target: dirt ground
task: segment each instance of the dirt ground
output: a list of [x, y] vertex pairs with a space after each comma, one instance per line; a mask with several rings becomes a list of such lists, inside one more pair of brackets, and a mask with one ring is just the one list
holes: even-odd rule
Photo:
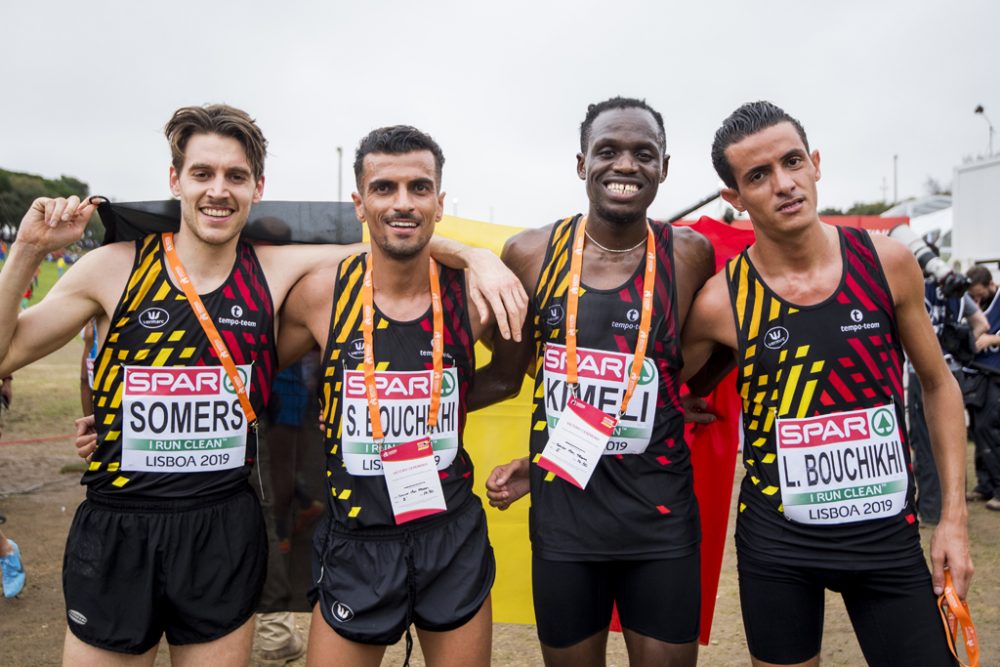
[[[65, 627], [61, 582], [61, 567], [65, 539], [74, 511], [85, 494], [78, 482], [80, 466], [71, 446], [72, 438], [58, 436], [72, 432], [72, 420], [80, 411], [77, 387], [80, 346], [76, 342], [16, 375], [13, 407], [0, 442], [0, 512], [9, 518], [1, 529], [20, 544], [28, 576], [27, 585], [20, 599], [0, 599], [0, 667], [31, 667], [59, 664]], [[988, 512], [981, 503], [970, 506], [970, 532], [977, 571], [970, 603], [981, 641], [983, 666], [1000, 666], [1000, 513]], [[721, 667], [749, 664], [741, 625], [735, 569], [735, 556], [731, 540], [725, 557], [711, 644], [702, 648], [700, 664]], [[825, 667], [856, 666], [864, 663], [839, 596], [828, 596], [822, 660]], [[533, 626], [498, 624], [494, 625], [493, 664], [523, 667], [542, 663]], [[608, 665], [627, 666], [628, 662], [622, 637], [613, 634], [609, 641]], [[402, 664], [402, 643], [389, 649], [383, 665]], [[309, 617], [305, 613], [297, 617], [300, 628], [307, 634]], [[157, 665], [169, 664], [165, 644], [158, 655]], [[55, 439], [28, 444], [18, 441], [55, 435]], [[417, 649], [412, 665], [424, 665]], [[925, 548], [931, 532], [922, 528]], [[292, 664], [305, 665], [303, 659]]]

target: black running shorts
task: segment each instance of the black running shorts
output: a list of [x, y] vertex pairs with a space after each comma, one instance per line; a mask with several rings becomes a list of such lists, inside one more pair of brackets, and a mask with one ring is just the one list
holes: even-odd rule
[[823, 630], [825, 589], [841, 593], [867, 664], [876, 667], [903, 665], [910, 667], [951, 667], [956, 663], [948, 648], [928, 569], [923, 562], [886, 569], [855, 571], [828, 568], [802, 567], [787, 563], [764, 561], [738, 552], [738, 570], [743, 621], [750, 653], [760, 661], [778, 664], [794, 664], [809, 660], [820, 653]]
[[324, 618], [333, 630], [349, 640], [366, 644], [389, 645], [398, 641], [411, 622], [421, 629], [438, 632], [457, 629], [473, 618], [489, 595], [495, 576], [495, 559], [488, 539], [485, 515], [479, 497], [471, 496], [459, 509], [444, 515], [434, 516], [398, 527], [352, 531], [329, 529], [328, 517], [315, 533], [313, 566], [315, 586], [309, 592], [310, 605], [319, 604]]
[[617, 605], [620, 621], [623, 628], [663, 642], [681, 644], [696, 641], [699, 631], [700, 609], [700, 554], [696, 553], [679, 558], [636, 561], [556, 561], [533, 557], [532, 575], [534, 604], [538, 636], [542, 643], [553, 648], [566, 648], [574, 645], [609, 627], [613, 606]]
[[78, 508], [68, 538], [64, 558], [63, 583], [69, 629], [83, 642], [106, 650], [140, 655], [156, 645], [165, 632], [169, 643], [178, 645], [208, 642], [224, 636], [240, 627], [255, 611], [265, 577], [267, 556], [267, 539], [258, 499], [248, 485], [245, 489], [218, 497], [160, 500], [113, 499], [91, 493]]

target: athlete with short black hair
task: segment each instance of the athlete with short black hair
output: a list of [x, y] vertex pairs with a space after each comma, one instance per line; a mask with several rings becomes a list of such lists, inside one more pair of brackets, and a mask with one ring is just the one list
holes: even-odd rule
[[473, 465], [463, 445], [467, 395], [475, 369], [474, 342], [485, 329], [476, 305], [469, 301], [464, 272], [441, 266], [431, 258], [428, 243], [443, 212], [445, 194], [439, 186], [444, 154], [431, 137], [407, 125], [376, 129], [363, 139], [356, 153], [357, 192], [352, 194], [358, 218], [369, 228], [371, 252], [351, 255], [337, 266], [307, 276], [290, 293], [283, 316], [280, 355], [289, 361], [317, 343], [323, 347], [323, 391], [329, 488], [327, 517], [315, 533], [313, 606], [308, 664], [378, 665], [387, 646], [407, 634], [407, 660], [410, 650], [409, 625], [416, 625], [425, 659], [431, 665], [489, 665], [492, 625], [490, 592], [496, 570], [481, 502], [472, 492]]
[[603, 665], [612, 610], [617, 604], [631, 665], [694, 665], [697, 659], [700, 603], [699, 523], [680, 400], [680, 331], [695, 294], [714, 268], [713, 250], [705, 238], [691, 230], [649, 220], [647, 214], [668, 168], [662, 117], [642, 100], [618, 97], [590, 106], [581, 128], [581, 151], [577, 157], [577, 174], [585, 183], [590, 204], [586, 215], [573, 215], [546, 227], [523, 231], [508, 241], [502, 256], [533, 296], [520, 345], [497, 340], [492, 363], [480, 372], [470, 402], [474, 409], [518, 393], [529, 365], [536, 371], [530, 442], [531, 462], [524, 458], [495, 469], [486, 483], [492, 503], [502, 508], [527, 491], [525, 477], [530, 477], [533, 596], [538, 633], [546, 665]]
[[[922, 274], [910, 250], [887, 236], [825, 224], [817, 217], [818, 150], [810, 152], [801, 124], [769, 102], [755, 102], [737, 109], [718, 130], [711, 154], [724, 183], [723, 198], [752, 219], [757, 241], [706, 283], [694, 304], [684, 332], [685, 375], [701, 366], [717, 346], [734, 351], [743, 410], [745, 478], [741, 487], [736, 537], [744, 625], [753, 665], [819, 665], [825, 588], [841, 592], [866, 659], [870, 665], [954, 665], [935, 604], [948, 567], [957, 593], [964, 599], [973, 570], [969, 554], [964, 493], [965, 439], [961, 394], [943, 359], [924, 307]], [[906, 444], [902, 382], [904, 351], [920, 378], [943, 494], [942, 516], [931, 540], [932, 576], [924, 562], [913, 503], [913, 481]]]
[[[44, 256], [79, 239], [96, 204], [76, 198], [37, 198], [23, 219], [0, 279], [0, 377], [58, 349], [95, 316], [102, 344], [95, 375], [96, 450], [83, 478], [89, 495], [77, 512], [67, 545], [63, 576], [68, 620], [64, 664], [152, 664], [160, 637], [166, 633], [174, 665], [244, 665], [249, 659], [253, 629], [252, 617], [263, 582], [267, 543], [258, 501], [246, 482], [257, 451], [252, 416], [263, 409], [276, 367], [274, 317], [294, 284], [311, 271], [334, 265], [363, 246], [252, 247], [240, 238], [252, 205], [263, 196], [265, 139], [254, 121], [243, 111], [224, 105], [178, 109], [165, 130], [172, 149], [171, 191], [182, 202], [179, 232], [104, 246], [79, 259], [38, 305], [17, 314], [17, 302]], [[485, 250], [468, 259], [459, 245], [443, 241], [437, 249], [458, 265], [474, 262], [487, 272], [491, 304], [516, 291], [516, 281], [498, 288]], [[518, 329], [517, 300], [509, 302]]]

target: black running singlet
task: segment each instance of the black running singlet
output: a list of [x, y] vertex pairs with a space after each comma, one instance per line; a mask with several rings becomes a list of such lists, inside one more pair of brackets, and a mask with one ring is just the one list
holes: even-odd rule
[[[389, 319], [375, 305], [373, 342], [382, 427], [386, 446], [415, 440], [427, 434], [432, 440], [448, 512], [458, 509], [472, 493], [473, 465], [463, 446], [467, 394], [475, 369], [473, 338], [469, 321], [464, 271], [441, 266], [440, 281], [444, 322], [444, 370], [438, 425], [429, 435], [426, 431], [430, 402], [433, 324], [431, 308], [417, 320], [402, 322]], [[362, 528], [387, 528], [396, 526], [378, 451], [374, 444], [365, 391], [361, 293], [367, 253], [346, 258], [338, 267], [328, 341], [323, 357], [323, 393], [327, 456], [327, 474], [330, 488], [329, 505], [334, 527], [351, 530]]]
[[[763, 282], [745, 251], [728, 262], [726, 269], [731, 301], [738, 330], [737, 389], [743, 400], [743, 455], [746, 474], [741, 487], [736, 535], [737, 547], [756, 557], [792, 560], [801, 565], [861, 569], [923, 558], [913, 511], [913, 479], [910, 471], [903, 406], [902, 379], [903, 357], [892, 294], [867, 231], [840, 227], [839, 232], [843, 268], [841, 282], [830, 297], [816, 305], [800, 306], [785, 301]], [[779, 429], [782, 451], [778, 452]]]
[[[657, 265], [650, 338], [642, 373], [634, 394], [585, 490], [581, 490], [534, 464], [548, 441], [548, 429], [556, 423], [567, 402], [565, 338], [565, 309], [571, 253], [579, 215], [555, 224], [534, 296], [536, 353], [535, 395], [531, 424], [531, 487], [530, 534], [535, 555], [550, 560], [605, 560], [677, 557], [696, 552], [700, 538], [697, 504], [694, 495], [689, 451], [685, 442], [683, 415], [680, 409], [678, 374], [682, 366], [674, 275], [672, 232], [670, 225], [650, 221], [656, 240]], [[605, 412], [618, 415], [638, 335], [644, 274], [642, 261], [631, 278], [618, 288], [607, 290], [592, 289], [581, 282], [578, 312], [578, 373], [581, 398]]]
[[[247, 432], [245, 417], [215, 352], [182, 291], [170, 281], [159, 234], [137, 241], [134, 267], [112, 319], [108, 334], [95, 362], [93, 401], [99, 444], [81, 482], [97, 493], [142, 497], [173, 498], [212, 494], [239, 489], [245, 484], [256, 453], [256, 435]], [[251, 403], [258, 414], [263, 412], [277, 367], [273, 324], [274, 308], [264, 275], [252, 245], [240, 242], [231, 275], [220, 288], [200, 296], [237, 366], [251, 367], [249, 386]], [[243, 435], [232, 435], [236, 430], [246, 434], [245, 450], [228, 447]], [[169, 469], [173, 472], [154, 472], [149, 469]], [[131, 379], [125, 386], [126, 368]], [[165, 369], [155, 373], [149, 367]]]

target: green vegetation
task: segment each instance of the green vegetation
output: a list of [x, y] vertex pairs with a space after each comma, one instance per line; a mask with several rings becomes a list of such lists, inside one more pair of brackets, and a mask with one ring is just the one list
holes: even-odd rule
[[[64, 175], [57, 179], [47, 179], [36, 175], [0, 169], [0, 227], [8, 224], [16, 228], [34, 199], [43, 196], [60, 196], [67, 197], [73, 195], [84, 197], [90, 194], [89, 185], [76, 178]], [[85, 233], [86, 237], [100, 239], [104, 233], [96, 214], [90, 222]]]

